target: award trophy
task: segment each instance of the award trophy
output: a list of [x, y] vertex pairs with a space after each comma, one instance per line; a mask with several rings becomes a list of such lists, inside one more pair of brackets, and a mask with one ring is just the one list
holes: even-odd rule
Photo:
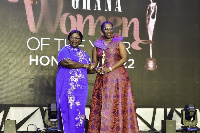
[[103, 51], [102, 58], [102, 68], [105, 62], [105, 51]]
[[[103, 71], [103, 66], [105, 63], [105, 59], [106, 61], [105, 56], [105, 51], [103, 49], [102, 55], [101, 68]], [[104, 72], [103, 72], [99, 74], [104, 74]]]
[[146, 25], [148, 33], [149, 39], [151, 41], [150, 46], [150, 58], [148, 58], [146, 59], [146, 63], [145, 68], [148, 70], [155, 70], [157, 69], [156, 60], [155, 58], [152, 58], [152, 41], [154, 28], [156, 20], [157, 10], [157, 4], [151, 0], [150, 1], [150, 3], [147, 8], [146, 19]]

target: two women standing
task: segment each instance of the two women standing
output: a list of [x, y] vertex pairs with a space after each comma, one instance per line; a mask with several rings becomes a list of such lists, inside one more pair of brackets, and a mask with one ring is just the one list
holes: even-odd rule
[[[79, 48], [75, 48], [76, 49], [73, 55], [77, 55], [76, 58], [69, 58], [66, 53], [70, 53], [74, 50], [73, 46], [75, 46], [75, 42], [72, 42], [67, 46], [62, 49], [68, 49], [67, 51], [61, 50], [59, 53], [58, 58], [59, 66], [63, 69], [59, 69], [57, 79], [57, 93], [57, 99], [58, 109], [57, 107], [58, 112], [61, 111], [63, 124], [64, 129], [65, 133], [74, 133], [72, 132], [82, 133], [84, 130], [78, 131], [79, 125], [84, 125], [83, 123], [85, 115], [83, 111], [79, 111], [85, 109], [84, 105], [86, 104], [87, 98], [87, 81], [84, 81], [85, 85], [82, 85], [83, 80], [85, 80], [87, 76], [86, 68], [90, 71], [96, 67], [97, 76], [95, 82], [92, 99], [90, 112], [89, 121], [88, 133], [108, 133], [112, 132], [117, 133], [139, 133], [135, 104], [130, 81], [127, 71], [123, 65], [127, 60], [127, 52], [125, 47], [122, 41], [123, 37], [121, 35], [113, 33], [114, 28], [112, 23], [108, 21], [101, 24], [101, 30], [103, 34], [100, 38], [95, 41], [94, 45], [92, 59], [93, 57], [93, 63], [89, 62], [87, 54], [83, 52], [82, 56], [78, 56], [77, 51], [80, 50]], [[70, 75], [69, 79], [65, 80], [66, 73]], [[66, 63], [70, 61], [74, 63]], [[64, 73], [67, 69], [67, 71], [64, 75]], [[81, 109], [77, 107], [83, 107]], [[100, 65], [97, 67], [98, 63]], [[77, 77], [76, 79], [73, 77]]]

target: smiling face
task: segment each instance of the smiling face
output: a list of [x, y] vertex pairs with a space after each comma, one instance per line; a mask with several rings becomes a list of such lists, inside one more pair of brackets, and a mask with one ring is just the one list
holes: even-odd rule
[[70, 36], [69, 41], [71, 46], [75, 48], [77, 48], [80, 43], [81, 45], [81, 38], [79, 34], [78, 33], [74, 33]]
[[108, 39], [112, 38], [113, 32], [113, 26], [111, 24], [107, 23], [106, 23], [103, 28], [102, 31], [106, 39]]

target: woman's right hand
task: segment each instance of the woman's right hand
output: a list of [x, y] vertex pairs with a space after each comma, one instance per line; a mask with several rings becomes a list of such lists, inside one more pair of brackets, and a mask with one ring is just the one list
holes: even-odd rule
[[91, 68], [91, 64], [90, 63], [88, 64], [84, 64], [84, 68], [86, 69], [90, 69]]
[[100, 74], [104, 74], [105, 73], [103, 69], [103, 67], [98, 67], [97, 69], [96, 67], [96, 72]]
[[84, 64], [84, 68], [91, 70], [93, 70], [95, 67], [96, 66], [92, 63], [88, 63], [90, 64]]
[[90, 69], [91, 70], [93, 70], [95, 67], [95, 63], [91, 63], [90, 66], [91, 64]]

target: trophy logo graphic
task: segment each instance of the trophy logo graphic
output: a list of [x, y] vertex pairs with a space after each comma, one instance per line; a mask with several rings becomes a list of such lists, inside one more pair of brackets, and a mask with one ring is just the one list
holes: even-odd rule
[[157, 59], [153, 58], [152, 53], [152, 45], [153, 33], [156, 20], [157, 10], [157, 6], [156, 2], [153, 2], [153, 0], [150, 0], [150, 3], [147, 8], [146, 19], [146, 25], [149, 39], [151, 43], [150, 44], [150, 58], [148, 58], [146, 59], [146, 63], [145, 68], [148, 70], [152, 71], [157, 69], [156, 60]]

